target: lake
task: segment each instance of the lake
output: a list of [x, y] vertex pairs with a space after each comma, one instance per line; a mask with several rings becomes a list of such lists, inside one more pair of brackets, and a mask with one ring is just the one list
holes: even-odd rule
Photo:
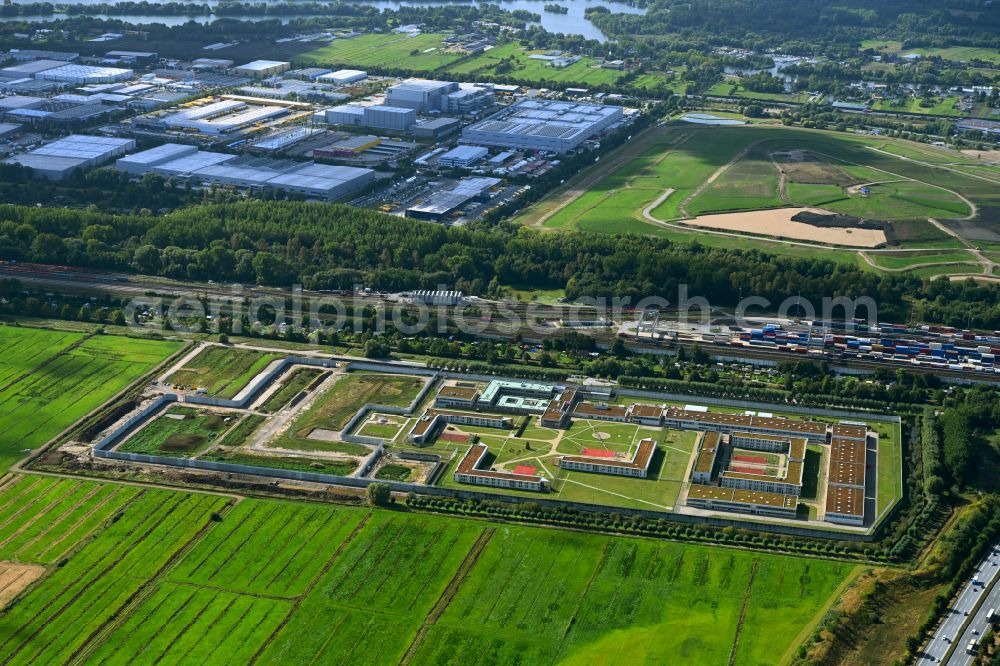
[[[553, 33], [578, 34], [585, 38], [605, 42], [608, 38], [584, 17], [588, 8], [602, 5], [617, 13], [645, 14], [646, 9], [606, 0], [500, 0], [494, 3], [506, 10], [524, 9], [541, 15], [541, 21], [536, 24]], [[113, 16], [97, 15], [93, 18], [106, 18], [122, 20], [136, 25], [159, 23], [170, 26], [181, 25], [192, 20], [202, 24], [214, 21], [217, 17], [213, 15], [179, 16], [163, 16], [131, 15]], [[356, 4], [364, 4], [383, 9], [397, 9], [402, 6], [440, 6], [457, 4], [478, 5], [474, 0], [435, 0], [423, 1], [401, 0], [367, 0]], [[243, 20], [258, 20], [279, 18], [284, 23], [300, 18], [323, 18], [314, 16], [251, 16], [237, 17]], [[3, 17], [0, 21], [27, 20], [42, 21], [57, 20], [66, 16], [59, 14], [50, 16], [28, 17]], [[554, 2], [569, 9], [567, 15], [545, 12], [542, 6], [548, 2]], [[99, 4], [100, 0], [50, 0], [53, 5], [84, 4]], [[220, 0], [204, 0], [198, 4], [217, 5]], [[164, 2], [167, 0], [151, 0], [151, 2]]]

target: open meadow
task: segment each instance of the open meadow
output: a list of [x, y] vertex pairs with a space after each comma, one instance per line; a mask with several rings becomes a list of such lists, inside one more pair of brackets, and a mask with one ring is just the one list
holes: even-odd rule
[[208, 395], [228, 399], [233, 398], [273, 361], [281, 358], [281, 354], [259, 352], [251, 350], [217, 346], [210, 346], [200, 352], [167, 378], [168, 383], [195, 388], [204, 388]]
[[18, 594], [0, 617], [0, 657], [10, 664], [59, 663], [73, 660], [109, 664], [167, 661], [171, 663], [351, 664], [442, 663], [522, 664], [678, 662], [698, 655], [702, 663], [773, 664], [819, 617], [840, 586], [858, 572], [856, 565], [714, 547], [575, 533], [403, 512], [248, 499], [237, 502], [223, 497], [21, 475], [0, 486], [0, 516], [16, 525], [15, 535], [0, 546], [0, 557], [7, 566], [33, 566], [42, 576]]
[[181, 343], [111, 336], [101, 336], [0, 325], [0, 429], [4, 434], [0, 439], [0, 473], [29, 451], [42, 445], [98, 407], [154, 368], [182, 347]]
[[408, 34], [390, 33], [382, 34], [372, 33], [357, 36], [349, 39], [338, 39], [318, 49], [299, 55], [296, 60], [307, 65], [402, 68], [418, 72], [430, 72], [446, 66], [460, 59], [462, 54], [446, 52], [447, 45], [443, 43], [444, 34], [424, 33], [414, 36]]
[[[518, 222], [548, 230], [575, 230], [596, 233], [643, 233], [712, 246], [750, 248], [785, 254], [819, 256], [877, 271], [883, 266], [864, 262], [855, 251], [831, 251], [820, 240], [830, 236], [829, 244], [868, 246], [869, 228], [884, 230], [886, 248], [954, 250], [962, 247], [962, 242], [930, 221], [936, 219], [972, 241], [989, 241], [995, 233], [986, 219], [974, 216], [1000, 204], [998, 183], [976, 158], [915, 143], [882, 137], [762, 125], [705, 128], [679, 125], [648, 130], [645, 151], [627, 160], [603, 162], [520, 214]], [[866, 224], [863, 234], [857, 228], [775, 223], [755, 228], [749, 217], [745, 226], [727, 218], [750, 212], [791, 210], [807, 207], [845, 216], [838, 224]], [[770, 242], [766, 236], [778, 236], [798, 242], [799, 246]], [[712, 215], [728, 214], [713, 231]], [[698, 216], [698, 228], [683, 223]]]

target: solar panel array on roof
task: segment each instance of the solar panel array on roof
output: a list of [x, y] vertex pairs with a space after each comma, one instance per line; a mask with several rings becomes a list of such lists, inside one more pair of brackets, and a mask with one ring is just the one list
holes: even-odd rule
[[576, 147], [589, 138], [609, 127], [621, 118], [623, 113], [621, 107], [540, 100], [522, 100], [463, 130], [463, 139], [471, 143], [556, 152], [565, 152]]

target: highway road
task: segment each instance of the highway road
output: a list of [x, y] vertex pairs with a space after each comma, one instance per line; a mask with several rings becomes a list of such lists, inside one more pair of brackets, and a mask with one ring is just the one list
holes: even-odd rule
[[[946, 617], [918, 657], [917, 664], [921, 666], [944, 663], [948, 666], [968, 666], [975, 657], [966, 650], [971, 639], [978, 642], [987, 627], [986, 615], [991, 608], [1000, 608], [1000, 585], [993, 585], [1000, 577], [1000, 544], [993, 547], [966, 583], [956, 600], [946, 612]], [[973, 577], [978, 581], [974, 584]]]

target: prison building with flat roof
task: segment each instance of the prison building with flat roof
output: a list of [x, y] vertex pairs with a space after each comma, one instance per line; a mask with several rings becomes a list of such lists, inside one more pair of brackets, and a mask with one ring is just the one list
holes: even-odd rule
[[723, 487], [783, 494], [800, 495], [802, 489], [803, 469], [804, 463], [789, 460], [783, 476], [777, 476], [735, 471], [728, 469], [724, 470], [720, 476], [720, 482]]
[[544, 492], [548, 490], [548, 480], [541, 476], [535, 475], [528, 475], [482, 469], [483, 462], [488, 453], [488, 448], [485, 444], [477, 443], [468, 450], [461, 460], [454, 473], [454, 480], [459, 483], [530, 491]]
[[718, 510], [740, 512], [782, 518], [795, 518], [799, 499], [795, 495], [745, 490], [698, 484], [692, 484], [688, 492], [686, 505], [709, 510]]
[[475, 409], [479, 395], [479, 390], [474, 387], [452, 386], [445, 386], [440, 389], [435, 399], [435, 406], [440, 407], [451, 407], [469, 409]]
[[643, 478], [647, 478], [652, 459], [657, 447], [655, 440], [648, 438], [640, 441], [631, 460], [624, 460], [584, 456], [565, 456], [560, 459], [560, 467], [568, 470]]
[[430, 442], [436, 434], [439, 428], [447, 424], [464, 425], [469, 425], [502, 429], [510, 429], [513, 425], [509, 418], [500, 416], [428, 409], [414, 424], [407, 435], [408, 439], [414, 443], [419, 444]]
[[699, 484], [707, 484], [711, 483], [712, 475], [718, 455], [720, 444], [720, 436], [718, 432], [709, 431], [701, 434], [698, 454], [691, 476], [692, 483]]
[[676, 429], [712, 430], [724, 433], [742, 432], [793, 437], [804, 437], [811, 443], [826, 444], [827, 425], [821, 422], [798, 420], [776, 417], [767, 417], [745, 414], [734, 414], [668, 407], [664, 413], [664, 425]]
[[864, 490], [851, 487], [830, 485], [827, 490], [825, 509], [825, 521], [837, 524], [843, 524], [857, 526], [864, 526]]
[[827, 494], [824, 520], [832, 523], [859, 526], [864, 525], [867, 452], [866, 438], [850, 437], [860, 435], [859, 430], [849, 431], [843, 423], [833, 427], [837, 434], [831, 439], [827, 477]]
[[652, 426], [662, 426], [663, 420], [663, 406], [653, 405], [642, 403], [633, 403], [630, 408], [629, 414], [631, 422]]
[[832, 426], [831, 430], [833, 438], [849, 439], [866, 440], [868, 431], [867, 425], [851, 423], [839, 423]]
[[570, 415], [578, 399], [578, 394], [575, 388], [568, 388], [557, 397], [551, 400], [548, 405], [545, 411], [540, 418], [540, 426], [548, 428], [554, 428], [558, 429], [566, 427], [570, 421]]
[[599, 420], [624, 423], [629, 419], [629, 408], [619, 405], [611, 405], [604, 403], [581, 402], [574, 408], [574, 416], [582, 419]]

